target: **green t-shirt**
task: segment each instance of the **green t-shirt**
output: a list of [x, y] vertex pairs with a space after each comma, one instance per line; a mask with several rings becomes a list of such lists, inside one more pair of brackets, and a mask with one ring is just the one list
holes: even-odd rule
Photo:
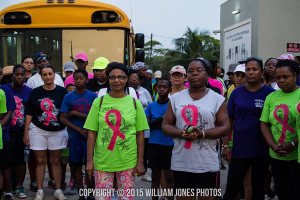
[[[294, 110], [296, 121], [296, 132], [298, 136], [298, 141], [300, 141], [300, 101], [299, 101], [294, 108]], [[300, 152], [299, 143], [298, 146], [298, 163], [300, 163]]]
[[[268, 95], [265, 101], [260, 121], [266, 122], [271, 124], [270, 128], [275, 142], [277, 144], [287, 142], [292, 142], [297, 136], [295, 131], [296, 125], [296, 121], [295, 117], [294, 108], [300, 99], [300, 87], [292, 93], [285, 93], [281, 91], [283, 90], [278, 90]], [[294, 160], [298, 157], [297, 153], [298, 153], [296, 149], [290, 153], [288, 157], [277, 157], [274, 151], [270, 148], [270, 156], [275, 159], [282, 160]]]
[[100, 109], [99, 109], [101, 97], [95, 99], [89, 113], [84, 126], [86, 129], [98, 132], [94, 150], [94, 166], [96, 170], [110, 172], [115, 172], [127, 170], [135, 167], [137, 163], [137, 149], [136, 132], [149, 129], [147, 120], [142, 106], [140, 102], [136, 99], [136, 110], [132, 97], [128, 95], [122, 98], [114, 98], [107, 94], [103, 97], [103, 101]]
[[221, 82], [223, 86], [223, 93], [224, 95], [227, 91], [227, 89], [224, 82], [222, 78], [218, 77], [216, 79], [220, 81], [221, 81]]
[[[6, 113], [7, 112], [6, 103], [6, 99], [4, 91], [1, 88], [0, 90], [0, 114]], [[2, 132], [2, 128], [0, 123], [0, 149], [3, 149]]]

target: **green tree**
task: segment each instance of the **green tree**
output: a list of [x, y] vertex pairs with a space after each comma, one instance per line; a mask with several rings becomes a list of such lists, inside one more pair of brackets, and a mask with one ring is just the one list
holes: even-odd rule
[[192, 30], [188, 27], [187, 30], [183, 36], [183, 37], [178, 38], [173, 41], [175, 45], [175, 51], [170, 53], [177, 56], [177, 57], [181, 59], [188, 60], [198, 57], [203, 57], [207, 59], [218, 59], [218, 55], [220, 51], [220, 45], [219, 40], [216, 39], [210, 36], [208, 31], [203, 30], [199, 31], [198, 29]]

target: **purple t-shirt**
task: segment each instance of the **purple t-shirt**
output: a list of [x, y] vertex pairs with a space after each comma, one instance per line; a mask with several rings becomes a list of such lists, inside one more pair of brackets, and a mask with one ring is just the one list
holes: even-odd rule
[[[16, 105], [14, 100], [14, 96], [12, 90], [8, 87], [5, 85], [1, 86], [0, 85], [0, 90], [1, 88], [4, 92], [6, 97], [6, 101], [7, 111], [12, 111], [16, 109]], [[3, 142], [5, 142], [10, 140], [9, 137], [9, 133], [10, 123], [8, 122], [5, 126], [2, 134]]]
[[16, 109], [13, 111], [12, 116], [10, 123], [10, 131], [21, 131], [24, 129], [25, 121], [25, 115], [26, 117], [25, 110], [25, 106], [27, 102], [32, 91], [32, 89], [25, 85], [20, 89], [17, 89], [13, 88], [11, 84], [6, 84], [5, 86], [9, 88], [13, 93], [16, 106]]
[[232, 154], [232, 158], [246, 158], [266, 156], [268, 155], [268, 147], [262, 135], [260, 127], [260, 118], [266, 97], [275, 90], [270, 87], [265, 85], [257, 91], [253, 92], [249, 91], [244, 85], [237, 88], [232, 92], [228, 101], [227, 106], [229, 118], [234, 120], [234, 124], [233, 126], [234, 132]]

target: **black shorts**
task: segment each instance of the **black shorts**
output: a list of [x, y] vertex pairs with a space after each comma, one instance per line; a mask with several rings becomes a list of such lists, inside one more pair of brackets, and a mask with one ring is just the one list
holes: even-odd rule
[[5, 161], [5, 163], [3, 163], [2, 167], [5, 168], [11, 167], [16, 164], [18, 165], [20, 164], [24, 164], [24, 150], [23, 135], [23, 131], [19, 131], [21, 132], [9, 132], [9, 138], [11, 140], [3, 142], [3, 157]]
[[169, 146], [161, 145], [156, 144], [148, 143], [148, 150], [147, 148], [148, 154], [148, 164], [149, 168], [158, 169], [170, 169], [171, 165], [171, 158], [172, 154], [173, 146]]
[[218, 173], [218, 172], [195, 173], [194, 173], [179, 171], [172, 171], [173, 177], [174, 188], [177, 189], [188, 189], [186, 188], [194, 189], [201, 188], [208, 189], [212, 188], [213, 189], [217, 187]]

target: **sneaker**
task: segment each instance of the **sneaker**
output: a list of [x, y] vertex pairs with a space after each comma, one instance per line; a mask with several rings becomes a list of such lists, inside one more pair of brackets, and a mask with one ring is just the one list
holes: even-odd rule
[[17, 187], [16, 190], [16, 195], [18, 198], [23, 199], [27, 198], [27, 195], [23, 186], [21, 185]]
[[145, 181], [150, 182], [152, 181], [152, 178], [148, 175], [146, 174], [142, 176], [141, 181]]
[[74, 184], [73, 187], [68, 190], [67, 189], [65, 194], [68, 195], [77, 195], [78, 193], [77, 188], [77, 184]]
[[13, 200], [14, 199], [12, 194], [11, 193], [9, 194], [5, 194], [4, 196], [4, 200]]
[[13, 189], [12, 189], [11, 193], [14, 195], [18, 194], [17, 193], [17, 188]]
[[30, 185], [30, 189], [35, 192], [37, 192], [37, 185], [36, 181], [31, 181]]
[[34, 199], [35, 200], [43, 200], [44, 198], [44, 193], [39, 191], [36, 193], [36, 195]]
[[53, 179], [49, 179], [48, 184], [48, 188], [53, 189], [55, 189], [55, 183]]
[[72, 188], [75, 182], [75, 179], [70, 179], [69, 183], [69, 187]]
[[54, 197], [59, 200], [65, 200], [68, 198], [66, 198], [61, 190], [56, 190], [54, 193]]

